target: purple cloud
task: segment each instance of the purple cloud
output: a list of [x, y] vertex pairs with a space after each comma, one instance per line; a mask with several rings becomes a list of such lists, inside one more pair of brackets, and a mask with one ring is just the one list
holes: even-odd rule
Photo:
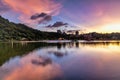
[[69, 25], [67, 24], [69, 23], [57, 22], [52, 25], [45, 26], [48, 28], [55, 28], [65, 26]]

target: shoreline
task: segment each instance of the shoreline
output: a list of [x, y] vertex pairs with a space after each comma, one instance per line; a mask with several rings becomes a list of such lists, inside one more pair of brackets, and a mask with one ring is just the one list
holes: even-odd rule
[[93, 40], [89, 41], [85, 40], [74, 40], [76, 41], [72, 40], [41, 40], [37, 41], [0, 41], [0, 43], [40, 43], [38, 42], [42, 43], [46, 42], [44, 43], [61, 43], [74, 42], [88, 42], [86, 43], [94, 42], [92, 43], [97, 42], [120, 42], [120, 40]]

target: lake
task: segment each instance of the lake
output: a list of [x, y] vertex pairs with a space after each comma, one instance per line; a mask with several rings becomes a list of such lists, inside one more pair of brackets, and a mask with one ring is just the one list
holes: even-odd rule
[[58, 42], [60, 41], [44, 41], [40, 42], [22, 42], [0, 43], [0, 80], [120, 80], [120, 41], [93, 41], [95, 42], [89, 41], [90, 42], [84, 41], [80, 41], [76, 42], [66, 41]]

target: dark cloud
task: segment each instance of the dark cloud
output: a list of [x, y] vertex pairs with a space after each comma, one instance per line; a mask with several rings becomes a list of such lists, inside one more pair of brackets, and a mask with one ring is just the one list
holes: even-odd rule
[[2, 0], [0, 0], [0, 14], [5, 12], [11, 9], [10, 8], [10, 7], [4, 4]]
[[42, 13], [40, 14], [36, 14], [31, 16], [32, 21], [33, 20], [43, 17], [47, 16], [47, 14], [46, 13]]
[[48, 15], [44, 17], [44, 20], [48, 21], [52, 20], [52, 16]]
[[38, 14], [32, 15], [30, 19], [33, 20], [37, 20], [39, 24], [40, 23], [45, 22], [47, 21], [47, 22], [52, 20], [52, 16], [45, 13], [42, 13]]
[[57, 22], [52, 25], [45, 26], [48, 28], [53, 28], [60, 27], [68, 25], [68, 23], [58, 22]]
[[52, 20], [52, 16], [48, 15], [44, 17], [38, 21], [39, 23], [39, 24], [43, 22], [47, 22]]

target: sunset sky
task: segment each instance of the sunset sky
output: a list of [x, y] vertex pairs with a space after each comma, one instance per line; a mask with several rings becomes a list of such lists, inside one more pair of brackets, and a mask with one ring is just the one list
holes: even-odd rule
[[[19, 23], [23, 23], [31, 27], [36, 29], [43, 30], [51, 31], [56, 29], [69, 30], [81, 30], [89, 32], [94, 32], [92, 31], [99, 32], [120, 32], [120, 0], [0, 0], [0, 13], [3, 17], [8, 19], [13, 22]], [[69, 26], [67, 27], [62, 27], [64, 26]]]

